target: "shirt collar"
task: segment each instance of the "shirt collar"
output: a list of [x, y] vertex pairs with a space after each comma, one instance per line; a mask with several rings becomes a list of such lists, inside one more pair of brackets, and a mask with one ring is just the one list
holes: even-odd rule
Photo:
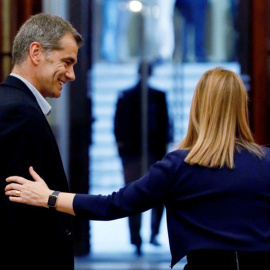
[[27, 86], [36, 98], [37, 101], [41, 109], [44, 114], [45, 115], [49, 115], [49, 112], [50, 114], [52, 108], [48, 102], [46, 100], [40, 93], [31, 83], [21, 76], [17, 74], [13, 73], [9, 74], [23, 81]]

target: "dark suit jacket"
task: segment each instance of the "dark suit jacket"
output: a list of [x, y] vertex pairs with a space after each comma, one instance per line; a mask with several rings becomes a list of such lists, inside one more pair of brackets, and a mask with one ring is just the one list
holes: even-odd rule
[[[123, 159], [128, 159], [141, 158], [141, 121], [142, 117], [141, 112], [141, 83], [139, 82], [135, 86], [120, 93], [117, 103], [114, 121], [114, 132], [118, 147], [120, 157]], [[153, 157], [154, 160], [158, 160], [165, 156], [167, 144], [172, 140], [171, 129], [168, 113], [165, 92], [149, 87], [148, 90], [148, 110], [147, 114], [148, 154]]]
[[36, 269], [51, 269], [60, 270], [74, 269], [74, 264], [72, 226], [72, 221], [70, 216], [50, 209], [43, 209], [30, 206], [13, 203], [9, 201], [8, 197], [4, 195], [5, 178], [12, 175], [19, 175], [31, 179], [28, 170], [30, 164], [46, 180], [50, 189], [64, 191], [69, 190], [58, 147], [51, 129], [34, 96], [25, 84], [20, 80], [9, 75], [0, 86], [0, 169], [0, 214], [1, 218], [0, 227], [1, 240], [0, 245], [0, 269]]

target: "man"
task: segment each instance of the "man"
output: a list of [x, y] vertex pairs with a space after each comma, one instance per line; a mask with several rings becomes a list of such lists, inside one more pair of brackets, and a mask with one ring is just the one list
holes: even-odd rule
[[[208, 0], [176, 0], [175, 5], [176, 9], [178, 9], [182, 15], [184, 20], [183, 35], [183, 61], [186, 62], [192, 60], [193, 54], [194, 53], [195, 58], [194, 60], [198, 62], [204, 62], [207, 60], [206, 49], [206, 38], [207, 14]], [[190, 36], [193, 31], [194, 35]], [[194, 52], [190, 50], [194, 48]]]
[[58, 147], [46, 117], [51, 108], [45, 97], [56, 98], [61, 97], [61, 91], [64, 83], [76, 79], [73, 68], [77, 60], [78, 48], [82, 45], [83, 41], [81, 36], [70, 23], [57, 16], [42, 13], [31, 17], [20, 29], [14, 40], [12, 52], [13, 69], [11, 73], [0, 86], [0, 149], [1, 203], [0, 208], [1, 214], [0, 231], [1, 235], [0, 262], [0, 268], [4, 270], [20, 269], [51, 270], [74, 270], [74, 263], [72, 225], [72, 221], [68, 215], [58, 213], [52, 209], [41, 212], [37, 209], [26, 206], [12, 204], [4, 195], [5, 178], [10, 175], [19, 174], [29, 178], [28, 168], [31, 164], [40, 171], [44, 178], [48, 180], [47, 185], [55, 190], [69, 190]]
[[[121, 158], [123, 166], [125, 184], [129, 184], [135, 180], [139, 179], [144, 173], [142, 163], [142, 148], [141, 125], [142, 117], [141, 108], [142, 86], [142, 78], [136, 85], [128, 89], [121, 92], [117, 102], [114, 123], [114, 132], [118, 148], [119, 154]], [[172, 139], [171, 127], [168, 114], [166, 96], [164, 92], [147, 86], [147, 98], [148, 102], [147, 119], [147, 167], [159, 160], [161, 160], [166, 153], [168, 144]], [[142, 253], [141, 249], [142, 239], [140, 234], [141, 220], [141, 214], [129, 217], [129, 224], [131, 244], [135, 245], [136, 249], [136, 253], [139, 257]], [[156, 238], [158, 234], [163, 211], [163, 204], [159, 207], [152, 209], [151, 232], [150, 243], [156, 246], [160, 245]], [[147, 75], [149, 78], [152, 74], [152, 65], [143, 62], [139, 65], [138, 72], [142, 76], [144, 64], [146, 67]]]

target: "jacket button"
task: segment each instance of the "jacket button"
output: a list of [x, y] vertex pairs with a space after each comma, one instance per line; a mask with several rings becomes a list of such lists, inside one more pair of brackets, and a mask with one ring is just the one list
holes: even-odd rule
[[66, 234], [67, 235], [69, 235], [67, 236], [71, 235], [71, 231], [68, 229], [65, 230]]

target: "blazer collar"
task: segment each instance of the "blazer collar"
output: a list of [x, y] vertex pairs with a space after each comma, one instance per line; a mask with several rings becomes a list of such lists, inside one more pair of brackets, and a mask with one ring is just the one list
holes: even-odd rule
[[9, 86], [15, 88], [24, 92], [34, 100], [36, 101], [36, 99], [34, 95], [31, 91], [26, 85], [24, 82], [17, 78], [13, 76], [7, 76], [5, 80], [0, 84], [2, 86]]

